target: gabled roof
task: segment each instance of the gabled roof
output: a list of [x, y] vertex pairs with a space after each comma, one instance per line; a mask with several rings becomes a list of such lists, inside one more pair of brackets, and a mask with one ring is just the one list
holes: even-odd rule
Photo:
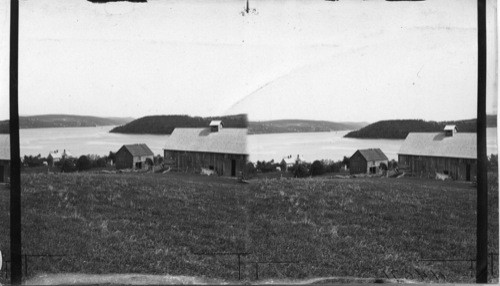
[[358, 152], [364, 157], [366, 161], [383, 161], [388, 160], [388, 159], [381, 149], [377, 148], [375, 149], [363, 149], [355, 151]]
[[8, 134], [1, 134], [0, 137], [0, 160], [9, 160], [9, 162], [11, 158], [10, 149], [10, 135]]
[[221, 120], [212, 120], [209, 125], [210, 126], [216, 126], [223, 125]]
[[445, 132], [440, 132], [438, 133], [409, 133], [402, 145], [398, 153], [402, 155], [430, 156], [435, 157], [465, 158], [470, 159], [477, 159], [476, 138], [476, 133], [456, 133], [452, 136], [445, 136]]
[[62, 159], [63, 153], [64, 152], [58, 152], [60, 151], [57, 150], [49, 152], [49, 155], [47, 156], [51, 156], [54, 159]]
[[210, 132], [210, 128], [175, 128], [171, 135], [167, 139], [164, 150], [184, 151], [201, 152], [232, 154], [238, 154], [247, 155], [246, 142], [247, 132], [247, 128], [224, 128], [218, 132]]
[[123, 145], [120, 149], [124, 148], [133, 156], [154, 156], [154, 154], [146, 144], [131, 144], [127, 145]]
[[451, 131], [456, 130], [454, 131], [458, 130], [456, 126], [457, 125], [446, 125], [444, 129], [446, 131]]

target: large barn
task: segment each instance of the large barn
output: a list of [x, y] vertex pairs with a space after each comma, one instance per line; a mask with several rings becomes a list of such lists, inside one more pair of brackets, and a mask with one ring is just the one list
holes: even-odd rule
[[436, 173], [445, 174], [456, 180], [461, 180], [470, 181], [476, 176], [477, 168], [477, 150], [476, 133], [459, 133], [456, 127], [452, 125], [447, 125], [443, 132], [431, 133], [409, 133], [400, 149], [398, 153], [398, 165], [408, 169], [413, 175], [421, 177], [435, 177]]
[[222, 176], [237, 176], [244, 171], [248, 156], [246, 148], [246, 144], [247, 128], [223, 128], [223, 123], [219, 121], [211, 121], [209, 128], [175, 128], [171, 135], [169, 136], [164, 149], [164, 164], [168, 165], [180, 171], [189, 172], [200, 172], [204, 169], [209, 173], [213, 172]]
[[10, 181], [10, 155], [11, 157], [10, 150], [10, 136], [8, 135], [0, 135], [0, 183], [5, 183]]
[[115, 163], [116, 169], [148, 169], [147, 158], [154, 162], [154, 154], [146, 144], [132, 144], [130, 145], [123, 145], [117, 152], [115, 156], [117, 161]]
[[350, 174], [377, 174], [381, 172], [381, 164], [385, 164], [386, 169], [388, 165], [388, 159], [381, 149], [377, 148], [375, 149], [368, 149], [358, 150], [350, 157], [349, 164]]

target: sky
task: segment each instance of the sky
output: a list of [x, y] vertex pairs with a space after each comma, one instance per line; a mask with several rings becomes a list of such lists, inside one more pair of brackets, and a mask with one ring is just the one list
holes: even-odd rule
[[[373, 122], [385, 119], [408, 119], [443, 120], [476, 118], [477, 70], [477, 37], [475, 0], [437, 0], [418, 2], [388, 2], [381, 0], [342, 0], [334, 2], [319, 0], [250, 0], [251, 14], [243, 14], [245, 0], [151, 0], [147, 3], [118, 3], [94, 4], [84, 0], [22, 0], [20, 6], [19, 111], [21, 115], [54, 114], [73, 114], [109, 117], [135, 117], [165, 114], [185, 114], [201, 116], [247, 113], [250, 120], [265, 120], [291, 118], [320, 120]], [[489, 48], [487, 113], [497, 113], [496, 21], [494, 1], [488, 1]], [[0, 119], [8, 119], [8, 37], [0, 37]], [[0, 1], [0, 33], [8, 36], [9, 20], [9, 1]]]

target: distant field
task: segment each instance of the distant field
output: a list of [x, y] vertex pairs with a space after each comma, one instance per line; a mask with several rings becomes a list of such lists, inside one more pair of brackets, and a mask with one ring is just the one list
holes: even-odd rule
[[[259, 264], [259, 278], [308, 278], [322, 276], [386, 277], [383, 272], [393, 270], [396, 275], [403, 276], [404, 271], [438, 272], [447, 277], [440, 282], [472, 282], [468, 262], [442, 263], [417, 261], [423, 259], [474, 259], [475, 247], [475, 188], [468, 183], [425, 180], [408, 178], [402, 179], [331, 179], [327, 178], [303, 179], [265, 179], [253, 180], [247, 185], [238, 184], [236, 180], [179, 174], [94, 174], [86, 173], [64, 174], [24, 174], [22, 175], [23, 189], [23, 252], [31, 254], [49, 253], [70, 255], [61, 259], [31, 258], [29, 264], [29, 275], [45, 272], [115, 273], [141, 273], [202, 276], [232, 280], [238, 277], [237, 259], [231, 256], [201, 256], [194, 253], [247, 251], [252, 255], [242, 257], [242, 261], [278, 261], [299, 262], [292, 264]], [[495, 177], [490, 184], [490, 252], [498, 252], [498, 189]], [[0, 229], [8, 229], [8, 191], [3, 189], [0, 193]], [[255, 264], [242, 265], [242, 278], [252, 280], [255, 275]], [[9, 257], [8, 231], [0, 233], [0, 248]], [[418, 280], [439, 281], [432, 276]]]

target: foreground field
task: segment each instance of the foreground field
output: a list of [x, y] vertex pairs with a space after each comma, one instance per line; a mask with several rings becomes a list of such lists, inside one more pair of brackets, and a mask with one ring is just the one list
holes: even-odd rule
[[[238, 184], [236, 180], [177, 174], [94, 174], [86, 173], [58, 174], [23, 174], [23, 254], [64, 254], [64, 257], [30, 258], [28, 271], [29, 277], [43, 272], [114, 273], [137, 273], [183, 275], [231, 280], [238, 279], [237, 257], [233, 255], [219, 256], [199, 254], [214, 252], [245, 252], [250, 254], [241, 256], [241, 278], [247, 280], [255, 280], [257, 267], [259, 279], [281, 278], [303, 278], [341, 276], [383, 278], [387, 275], [423, 281], [471, 282], [470, 262], [437, 262], [419, 261], [426, 259], [475, 259], [475, 188], [467, 183], [412, 179], [382, 179], [378, 178], [350, 179], [259, 179], [247, 184]], [[498, 253], [498, 189], [495, 177], [490, 183], [490, 252]], [[0, 228], [8, 230], [8, 191], [3, 189], [1, 196]], [[0, 234], [0, 249], [8, 256], [8, 231]], [[498, 256], [494, 264], [498, 268]]]

